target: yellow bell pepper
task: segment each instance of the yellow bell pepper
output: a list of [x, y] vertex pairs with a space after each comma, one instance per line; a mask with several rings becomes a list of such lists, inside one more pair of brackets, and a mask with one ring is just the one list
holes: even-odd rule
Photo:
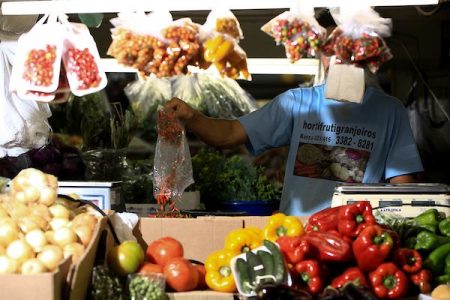
[[240, 228], [230, 232], [225, 239], [225, 249], [229, 249], [235, 253], [235, 255], [249, 251], [258, 247], [262, 245], [263, 239], [261, 235], [253, 228]]
[[234, 256], [235, 254], [232, 250], [223, 249], [212, 253], [208, 257], [205, 262], [206, 275], [205, 280], [208, 287], [215, 291], [231, 293], [236, 291], [236, 287], [233, 274], [232, 274], [230, 261]]
[[270, 217], [267, 226], [264, 228], [263, 233], [264, 238], [274, 242], [278, 237], [285, 236], [300, 236], [304, 234], [304, 229], [303, 225], [299, 219], [293, 216], [287, 216], [282, 213], [276, 213]]

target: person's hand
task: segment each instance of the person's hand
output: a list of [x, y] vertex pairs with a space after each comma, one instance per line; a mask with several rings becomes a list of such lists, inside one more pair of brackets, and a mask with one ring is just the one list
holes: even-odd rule
[[165, 104], [165, 108], [170, 109], [174, 111], [174, 116], [181, 121], [185, 123], [186, 123], [193, 119], [194, 116], [196, 112], [196, 110], [194, 109], [188, 104], [182, 100], [179, 99], [174, 97]]

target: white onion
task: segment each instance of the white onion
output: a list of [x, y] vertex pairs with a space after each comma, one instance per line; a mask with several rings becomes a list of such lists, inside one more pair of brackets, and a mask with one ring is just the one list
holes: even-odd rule
[[77, 236], [73, 230], [69, 228], [66, 227], [62, 227], [54, 231], [53, 236], [53, 240], [55, 244], [61, 247], [63, 247], [71, 243], [73, 243], [77, 241]]
[[36, 204], [35, 206], [34, 204], [32, 211], [32, 215], [37, 215], [43, 218], [47, 221], [48, 221], [51, 219], [51, 215], [49, 210], [47, 206], [43, 204]]
[[6, 250], [6, 252], [7, 256], [14, 259], [20, 264], [24, 262], [26, 260], [35, 256], [32, 248], [28, 243], [23, 240], [16, 240], [9, 244], [9, 245]]
[[43, 188], [42, 190], [41, 188], [40, 194], [39, 203], [47, 206], [51, 206], [56, 201], [57, 197], [57, 193], [55, 189], [51, 188]]
[[54, 219], [55, 218], [60, 218], [69, 219], [70, 215], [70, 212], [64, 205], [60, 204], [55, 204], [49, 207], [50, 212]]
[[0, 258], [0, 274], [12, 274], [16, 272], [18, 268], [18, 264], [15, 260], [8, 257], [4, 255], [1, 255]]
[[55, 218], [49, 221], [50, 228], [53, 230], [56, 230], [60, 228], [68, 226], [69, 220], [65, 218]]
[[28, 215], [27, 217], [24, 217], [18, 220], [18, 222], [17, 222], [22, 232], [26, 234], [27, 233], [32, 230], [40, 228], [38, 224], [33, 221]]
[[51, 271], [55, 270], [56, 269], [63, 258], [63, 254], [61, 249], [57, 246], [53, 245], [46, 245], [38, 255], [37, 257], [45, 267]]
[[22, 264], [21, 269], [21, 273], [27, 275], [40, 274], [46, 272], [46, 269], [42, 262], [38, 259], [36, 258], [32, 258], [27, 260]]
[[77, 215], [76, 215], [72, 221], [72, 225], [73, 227], [84, 226], [88, 226], [93, 229], [95, 226], [97, 222], [97, 218], [94, 216], [88, 213], [82, 213]]
[[[3, 223], [0, 224], [0, 244], [4, 246], [4, 247], [8, 247], [9, 244], [18, 238], [19, 234], [19, 229], [11, 219], [5, 219]], [[7, 222], [6, 220], [11, 220], [11, 222]]]
[[42, 230], [38, 229], [36, 229], [29, 232], [25, 235], [25, 239], [28, 244], [32, 247], [35, 252], [37, 252], [41, 251], [44, 246], [48, 244], [48, 242], [45, 234]]

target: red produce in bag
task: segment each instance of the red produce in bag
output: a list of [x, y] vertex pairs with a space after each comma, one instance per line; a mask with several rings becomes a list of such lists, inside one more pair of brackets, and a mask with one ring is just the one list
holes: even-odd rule
[[277, 16], [261, 27], [261, 30], [273, 37], [277, 44], [283, 44], [285, 48], [287, 58], [289, 58], [292, 63], [302, 58], [311, 58], [316, 57], [326, 37], [326, 30], [320, 26], [314, 17], [314, 11], [312, 6], [304, 6], [302, 7], [294, 8]]
[[63, 19], [63, 23], [66, 30], [66, 37], [64, 41], [64, 46], [62, 58], [70, 87], [73, 94], [79, 97], [96, 92], [104, 88], [107, 83], [106, 75], [100, 65], [100, 56], [95, 42], [88, 29], [84, 24], [78, 23], [70, 23]]
[[147, 14], [142, 12], [130, 13], [119, 13], [117, 18], [111, 19], [114, 28], [111, 30], [112, 34], [112, 42], [106, 54], [113, 56], [121, 64], [137, 69], [143, 78], [153, 73], [158, 76], [159, 68], [167, 52], [167, 43], [162, 34], [162, 30], [173, 21], [170, 11], [158, 10]]
[[30, 91], [48, 93], [54, 92], [58, 87], [63, 37], [62, 25], [58, 21], [56, 15], [44, 15], [29, 32], [22, 35], [18, 41], [18, 51], [16, 55], [12, 71], [10, 86], [10, 91]]
[[362, 7], [354, 6], [344, 6], [338, 9], [333, 10], [332, 14], [338, 26], [330, 35], [322, 48], [323, 53], [329, 56], [336, 55], [336, 63], [354, 64], [360, 67], [367, 67], [371, 72], [375, 73], [381, 65], [393, 57], [383, 38], [390, 35], [391, 27], [391, 20], [382, 18], [371, 7]]
[[191, 157], [184, 128], [181, 124], [175, 117], [172, 111], [159, 106], [158, 113], [157, 131], [158, 135], [154, 160], [153, 188], [154, 196], [162, 212], [169, 210], [169, 212], [179, 212], [175, 205], [175, 201], [180, 198], [187, 187], [194, 182], [193, 177]]

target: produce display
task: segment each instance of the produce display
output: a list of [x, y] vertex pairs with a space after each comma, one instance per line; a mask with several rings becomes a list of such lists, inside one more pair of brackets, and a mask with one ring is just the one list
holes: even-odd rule
[[5, 194], [0, 194], [0, 274], [20, 273], [25, 274], [36, 274], [55, 271], [62, 261], [70, 257], [73, 264], [77, 262], [91, 242], [98, 219], [97, 215], [92, 213], [85, 206], [73, 208], [73, 203], [69, 203], [57, 196], [58, 183], [56, 177], [44, 173], [35, 169], [24, 169], [10, 183], [10, 187]]

